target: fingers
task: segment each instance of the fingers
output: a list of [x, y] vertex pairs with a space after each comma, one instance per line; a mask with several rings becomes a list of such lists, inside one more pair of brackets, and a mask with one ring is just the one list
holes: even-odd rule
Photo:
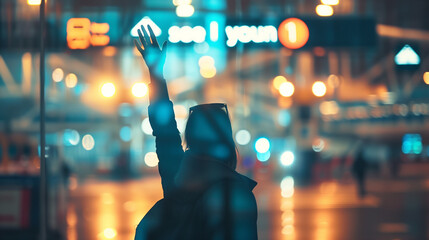
[[150, 35], [152, 43], [155, 47], [159, 48], [159, 45], [155, 35], [151, 27], [149, 26], [151, 25], [147, 25]]
[[140, 26], [142, 33], [143, 31], [143, 34], [147, 44], [152, 46], [152, 44], [153, 46], [152, 41], [147, 32], [146, 27], [145, 29], [143, 25]]
[[140, 41], [144, 48], [146, 49], [148, 44], [146, 41], [146, 39], [142, 34], [141, 30], [139, 29], [137, 30], [139, 37]]
[[134, 43], [137, 48], [142, 55], [144, 54], [144, 50], [140, 45], [136, 39], [134, 39]]

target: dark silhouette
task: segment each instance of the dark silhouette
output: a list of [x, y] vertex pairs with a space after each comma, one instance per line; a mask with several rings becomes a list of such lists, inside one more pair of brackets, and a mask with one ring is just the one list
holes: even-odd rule
[[162, 69], [165, 63], [166, 53], [166, 43], [160, 48], [152, 29], [148, 26], [149, 35], [142, 25], [138, 32], [140, 41], [135, 41], [136, 46], [142, 55], [149, 69], [151, 79], [149, 96], [150, 104], [148, 108], [149, 119], [156, 139], [156, 150], [159, 160], [159, 170], [163, 190], [164, 198], [157, 202], [144, 217], [138, 225], [135, 236], [135, 240], [160, 239], [180, 239], [193, 240], [228, 239], [235, 240], [239, 239], [248, 240], [257, 239], [257, 205], [252, 189], [256, 186], [256, 182], [240, 174], [235, 171], [237, 158], [227, 106], [220, 103], [198, 105], [190, 108], [185, 134], [186, 151], [183, 150], [181, 139], [174, 116], [173, 105], [169, 98], [166, 82], [162, 76]]
[[368, 165], [368, 164], [364, 156], [364, 152], [362, 148], [360, 151], [358, 151], [352, 166], [352, 170], [357, 182], [358, 192], [359, 197], [363, 198], [366, 194], [365, 179], [367, 171]]

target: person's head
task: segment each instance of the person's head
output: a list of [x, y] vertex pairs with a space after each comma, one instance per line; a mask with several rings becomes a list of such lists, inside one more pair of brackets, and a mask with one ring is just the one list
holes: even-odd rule
[[232, 129], [226, 104], [216, 103], [210, 104], [202, 104], [190, 108], [188, 121], [187, 122], [185, 133], [185, 140], [187, 145], [187, 149], [199, 154], [210, 156], [221, 161], [233, 169], [235, 169], [237, 160], [236, 149], [233, 139]]

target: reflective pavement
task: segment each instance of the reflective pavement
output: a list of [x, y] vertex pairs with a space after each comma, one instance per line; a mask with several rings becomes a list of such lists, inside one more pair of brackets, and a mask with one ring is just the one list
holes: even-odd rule
[[[259, 239], [291, 239], [342, 240], [346, 239], [367, 240], [394, 240], [429, 239], [429, 177], [417, 177], [403, 176], [397, 179], [371, 179], [367, 181], [369, 195], [362, 199], [357, 198], [355, 186], [351, 180], [341, 183], [333, 181], [328, 181], [305, 188], [295, 188], [293, 178], [286, 177], [279, 183], [273, 181], [267, 176], [263, 176], [257, 179], [259, 183], [254, 192], [257, 199], [259, 212], [258, 221]], [[123, 182], [89, 181], [79, 185], [72, 180], [69, 205], [67, 212], [67, 235], [69, 240], [116, 239], [133, 239], [136, 225], [153, 204], [162, 196], [160, 180], [156, 175], [136, 180], [131, 180]]]

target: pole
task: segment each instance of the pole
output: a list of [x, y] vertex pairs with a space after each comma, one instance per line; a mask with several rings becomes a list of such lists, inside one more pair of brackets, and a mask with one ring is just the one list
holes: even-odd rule
[[47, 199], [46, 176], [46, 172], [45, 137], [45, 40], [45, 0], [42, 0], [40, 6], [40, 46], [40, 240], [47, 240]]

